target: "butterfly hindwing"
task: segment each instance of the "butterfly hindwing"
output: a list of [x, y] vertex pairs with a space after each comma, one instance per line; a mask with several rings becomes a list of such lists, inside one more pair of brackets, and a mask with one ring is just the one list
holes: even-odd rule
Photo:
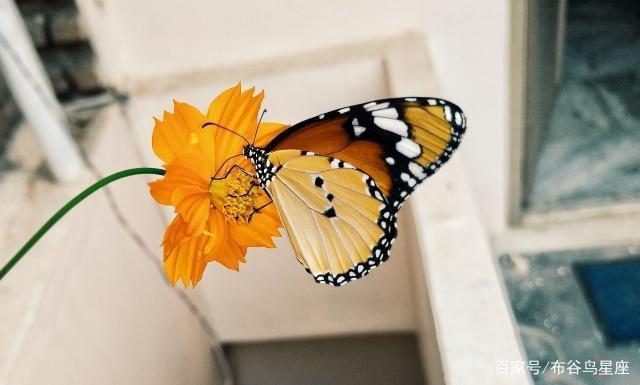
[[269, 151], [292, 149], [314, 152], [339, 159], [356, 167], [372, 177], [391, 206], [397, 209], [411, 192], [425, 179], [434, 173], [447, 161], [458, 146], [466, 127], [466, 119], [461, 109], [454, 104], [442, 99], [414, 97], [386, 99], [379, 100], [335, 110], [304, 121], [289, 128], [272, 140], [265, 149]]
[[466, 127], [466, 119], [460, 108], [444, 99], [410, 97], [378, 100], [335, 110], [304, 121], [284, 130], [263, 148], [247, 146], [244, 153], [254, 166], [261, 185], [268, 190], [277, 207], [298, 259], [318, 282], [340, 285], [361, 277], [387, 259], [391, 245], [396, 236], [396, 213], [411, 192], [425, 179], [434, 173], [447, 161], [458, 146]]
[[268, 154], [269, 174], [267, 188], [278, 209], [298, 259], [313, 276], [317, 282], [341, 285], [364, 276], [372, 269], [388, 258], [391, 245], [396, 235], [395, 214], [373, 179], [364, 172], [341, 160], [298, 150], [281, 150]]

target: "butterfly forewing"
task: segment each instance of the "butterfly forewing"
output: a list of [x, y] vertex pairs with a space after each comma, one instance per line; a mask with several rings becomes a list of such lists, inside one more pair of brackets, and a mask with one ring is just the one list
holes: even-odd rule
[[268, 189], [280, 213], [298, 259], [318, 282], [339, 285], [361, 277], [388, 258], [388, 252], [395, 235], [395, 216], [385, 197], [370, 176], [346, 162], [334, 158], [297, 150], [282, 150], [269, 154], [269, 165], [276, 171], [268, 184]]
[[290, 149], [309, 151], [339, 159], [356, 167], [371, 176], [391, 206], [397, 209], [411, 192], [426, 178], [434, 173], [447, 161], [458, 146], [466, 127], [466, 118], [458, 106], [443, 99], [418, 97], [385, 99], [335, 110], [304, 121], [289, 128], [272, 140], [266, 148], [267, 151]]
[[244, 152], [256, 169], [256, 175], [263, 187], [267, 188], [278, 209], [298, 259], [318, 282], [340, 285], [361, 277], [387, 259], [391, 245], [396, 235], [396, 213], [411, 192], [425, 179], [436, 171], [447, 161], [458, 146], [466, 127], [466, 119], [460, 108], [445, 99], [415, 97], [378, 100], [332, 111], [304, 121], [288, 128], [275, 137], [264, 149], [248, 145]]

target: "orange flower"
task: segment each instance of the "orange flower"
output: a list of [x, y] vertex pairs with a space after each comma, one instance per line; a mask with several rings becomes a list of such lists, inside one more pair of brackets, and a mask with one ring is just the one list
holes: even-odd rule
[[[259, 109], [264, 96], [263, 91], [254, 97], [254, 87], [243, 92], [239, 84], [220, 94], [210, 105], [206, 116], [191, 105], [174, 101], [174, 114], [165, 111], [162, 121], [156, 119], [152, 141], [154, 152], [165, 164], [166, 173], [163, 178], [150, 183], [151, 194], [159, 204], [174, 206], [177, 215], [166, 230], [163, 242], [164, 265], [167, 276], [174, 285], [180, 278], [185, 286], [195, 286], [201, 278], [207, 262], [216, 261], [231, 269], [239, 270], [239, 262], [245, 262], [246, 248], [256, 246], [275, 247], [271, 237], [280, 235], [277, 227], [282, 227], [278, 213], [265, 192], [251, 175], [255, 172], [250, 163], [241, 155], [243, 146], [247, 144], [239, 135], [251, 141], [255, 134]], [[255, 143], [259, 146], [264, 145], [288, 126], [276, 123], [260, 123]], [[215, 125], [204, 123], [214, 123], [239, 134], [233, 134]]]

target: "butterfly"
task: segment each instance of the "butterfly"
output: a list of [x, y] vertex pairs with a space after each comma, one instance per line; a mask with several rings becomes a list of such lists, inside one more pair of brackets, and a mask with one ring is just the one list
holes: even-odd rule
[[248, 143], [243, 149], [243, 154], [255, 168], [255, 178], [277, 208], [298, 260], [314, 278], [316, 282], [340, 286], [364, 276], [389, 258], [390, 249], [397, 235], [397, 213], [410, 194], [420, 183], [433, 174], [448, 160], [459, 145], [466, 128], [466, 117], [458, 106], [444, 99], [425, 97], [407, 97], [377, 100], [342, 108], [305, 120], [286, 129], [261, 148]]

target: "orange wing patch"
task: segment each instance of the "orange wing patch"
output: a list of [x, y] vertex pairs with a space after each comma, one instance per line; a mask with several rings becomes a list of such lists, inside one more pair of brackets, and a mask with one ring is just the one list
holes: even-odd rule
[[327, 154], [346, 147], [351, 142], [348, 133], [342, 128], [346, 120], [345, 116], [332, 119], [310, 123], [303, 128], [292, 133], [277, 144], [271, 151], [280, 150], [293, 149], [309, 151], [321, 154]]
[[393, 206], [398, 208], [410, 193], [425, 179], [434, 173], [447, 161], [458, 146], [466, 127], [466, 119], [459, 107], [443, 99], [431, 98], [410, 98], [382, 99], [329, 112], [296, 124], [276, 137], [265, 149], [268, 152], [290, 149], [306, 151], [333, 157], [353, 165], [373, 178], [377, 186]]
[[281, 150], [292, 149], [306, 151], [333, 157], [355, 165], [373, 178], [385, 196], [389, 195], [392, 183], [383, 155], [383, 147], [377, 142], [362, 140], [357, 141], [350, 137], [343, 127], [346, 120], [344, 117], [308, 124], [305, 128], [295, 132], [275, 146], [273, 150]]
[[438, 157], [443, 154], [452, 136], [451, 125], [445, 118], [444, 108], [440, 106], [421, 107], [417, 105], [415, 106], [407, 107], [404, 112], [404, 116], [407, 123], [413, 128], [412, 133], [413, 138], [423, 149], [418, 161], [422, 166], [426, 166], [431, 163], [435, 162]]

